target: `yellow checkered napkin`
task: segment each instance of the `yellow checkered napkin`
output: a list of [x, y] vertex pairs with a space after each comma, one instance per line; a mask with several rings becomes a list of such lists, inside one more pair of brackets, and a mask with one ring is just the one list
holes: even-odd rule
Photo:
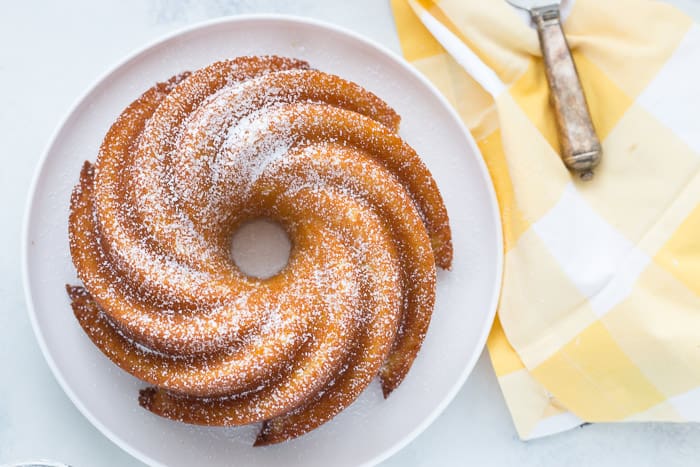
[[575, 180], [560, 162], [554, 116], [548, 102], [548, 90], [536, 33], [518, 11], [499, 0], [391, 0], [404, 55], [446, 95], [474, 134], [492, 175], [500, 202], [505, 238], [505, 275], [498, 317], [488, 342], [492, 362], [520, 436], [527, 439], [558, 432], [583, 423], [636, 420], [700, 421], [700, 142], [700, 28], [682, 13], [664, 4], [639, 0], [576, 0], [564, 25], [604, 151], [603, 161], [591, 182]]

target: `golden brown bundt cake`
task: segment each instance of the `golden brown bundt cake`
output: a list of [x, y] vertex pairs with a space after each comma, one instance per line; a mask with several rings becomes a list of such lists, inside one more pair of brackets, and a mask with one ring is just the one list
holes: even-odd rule
[[[398, 386], [408, 372], [427, 331], [435, 299], [436, 267], [449, 268], [453, 256], [447, 213], [434, 180], [415, 152], [397, 135], [399, 116], [373, 93], [339, 77], [314, 70], [301, 60], [271, 56], [236, 58], [176, 76], [148, 90], [122, 112], [106, 135], [94, 165], [86, 161], [71, 199], [69, 230], [71, 255], [83, 286], [66, 286], [76, 318], [95, 345], [118, 366], [152, 386], [140, 392], [139, 404], [156, 414], [188, 423], [225, 426], [265, 422], [255, 444], [269, 444], [299, 436], [326, 422], [352, 402], [377, 374], [386, 396]], [[287, 265], [275, 276], [263, 280], [242, 273], [230, 258], [230, 239], [242, 223], [260, 216], [278, 221], [285, 229], [293, 245]]]

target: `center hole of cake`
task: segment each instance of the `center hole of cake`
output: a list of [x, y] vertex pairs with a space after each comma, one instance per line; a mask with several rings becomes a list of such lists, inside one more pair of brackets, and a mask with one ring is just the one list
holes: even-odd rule
[[291, 243], [286, 231], [280, 224], [270, 219], [261, 218], [244, 223], [233, 235], [231, 245], [231, 257], [239, 269], [245, 274], [262, 279], [269, 278], [280, 272], [287, 264], [291, 249]]

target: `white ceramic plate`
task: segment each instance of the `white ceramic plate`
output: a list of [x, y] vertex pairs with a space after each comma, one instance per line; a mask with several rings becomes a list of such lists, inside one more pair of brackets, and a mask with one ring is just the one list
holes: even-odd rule
[[[448, 404], [469, 375], [481, 351], [494, 316], [501, 280], [502, 256], [501, 228], [493, 188], [477, 147], [447, 102], [421, 75], [394, 54], [350, 32], [311, 20], [274, 16], [250, 16], [221, 19], [189, 28], [150, 45], [121, 63], [91, 88], [64, 120], [49, 145], [36, 174], [25, 220], [24, 245], [24, 279], [30, 317], [40, 346], [56, 378], [75, 405], [106, 436], [140, 460], [152, 464], [179, 465], [316, 466], [376, 464], [407, 444], [432, 422]], [[456, 256], [452, 271], [439, 273], [436, 309], [424, 346], [405, 382], [385, 401], [376, 382], [368, 388], [355, 404], [321, 428], [297, 440], [266, 448], [251, 447], [257, 427], [223, 429], [194, 427], [156, 417], [138, 406], [137, 395], [142, 383], [114, 366], [93, 346], [74, 319], [63, 286], [77, 281], [70, 258], [67, 237], [68, 199], [83, 160], [94, 160], [103, 135], [122, 109], [148, 87], [180, 71], [198, 68], [220, 59], [253, 54], [277, 54], [304, 58], [317, 68], [357, 82], [388, 101], [402, 116], [401, 135], [417, 150], [433, 174], [444, 197], [450, 217]]]

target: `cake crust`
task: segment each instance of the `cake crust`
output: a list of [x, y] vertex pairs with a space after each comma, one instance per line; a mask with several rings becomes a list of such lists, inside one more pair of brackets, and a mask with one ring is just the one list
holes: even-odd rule
[[[69, 235], [71, 257], [83, 286], [65, 286], [76, 318], [90, 339], [113, 363], [150, 385], [139, 393], [139, 405], [158, 415], [191, 424], [227, 426], [264, 422], [255, 445], [272, 444], [299, 436], [328, 421], [347, 406], [378, 376], [386, 398], [405, 378], [423, 342], [435, 302], [436, 267], [449, 269], [453, 253], [447, 212], [435, 181], [414, 150], [397, 135], [400, 118], [386, 102], [354, 83], [309, 67], [305, 61], [277, 56], [255, 56], [222, 61], [193, 72], [183, 73], [150, 88], [124, 110], [105, 136], [95, 163], [85, 162], [70, 200]], [[229, 258], [229, 238], [243, 222], [264, 216], [283, 225], [293, 245], [287, 265], [277, 275], [263, 280], [245, 275]]]

